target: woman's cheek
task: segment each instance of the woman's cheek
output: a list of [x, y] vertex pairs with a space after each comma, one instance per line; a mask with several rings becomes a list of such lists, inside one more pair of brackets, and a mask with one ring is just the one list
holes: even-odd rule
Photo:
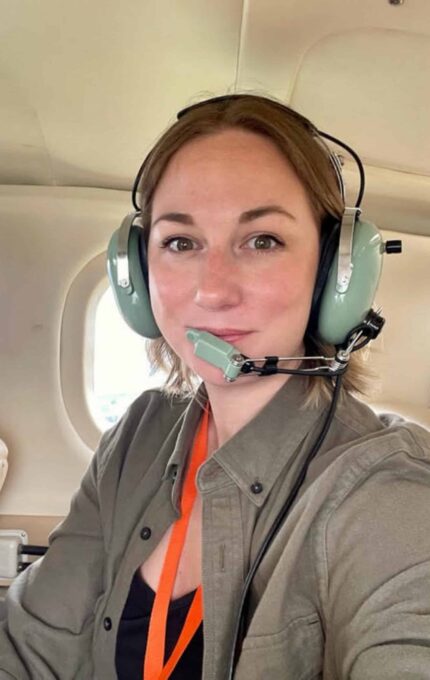
[[149, 283], [150, 297], [153, 310], [155, 314], [163, 314], [163, 310], [168, 310], [173, 301], [172, 298], [177, 295], [177, 278], [172, 272], [166, 271], [157, 271], [149, 276]]
[[185, 334], [185, 327], [194, 320], [190, 318], [190, 298], [192, 291], [185, 277], [180, 277], [169, 272], [165, 272], [159, 276], [153, 276], [150, 280], [151, 307], [158, 326], [162, 334], [174, 351], [182, 358], [188, 344]]

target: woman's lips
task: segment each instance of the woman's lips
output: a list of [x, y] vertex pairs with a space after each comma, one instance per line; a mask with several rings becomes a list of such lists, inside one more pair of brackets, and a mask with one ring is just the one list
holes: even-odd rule
[[227, 342], [232, 343], [236, 342], [241, 339], [250, 334], [253, 331], [243, 331], [235, 329], [216, 329], [204, 328], [200, 328], [197, 330], [205, 331], [214, 335]]
[[250, 334], [248, 333], [241, 333], [239, 334], [227, 334], [217, 335], [217, 338], [218, 337], [226, 342], [233, 344], [237, 342], [246, 336]]

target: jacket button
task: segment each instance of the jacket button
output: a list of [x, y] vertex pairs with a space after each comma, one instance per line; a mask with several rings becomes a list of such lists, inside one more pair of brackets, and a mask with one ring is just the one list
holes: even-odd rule
[[150, 528], [148, 527], [143, 527], [140, 533], [140, 537], [144, 540], [148, 540], [151, 536], [152, 533]]
[[112, 628], [112, 622], [111, 618], [107, 617], [105, 619], [104, 617], [103, 624], [104, 628], [106, 631], [110, 631]]
[[261, 493], [263, 490], [263, 485], [259, 482], [255, 482], [251, 485], [250, 489], [252, 493], [257, 494]]

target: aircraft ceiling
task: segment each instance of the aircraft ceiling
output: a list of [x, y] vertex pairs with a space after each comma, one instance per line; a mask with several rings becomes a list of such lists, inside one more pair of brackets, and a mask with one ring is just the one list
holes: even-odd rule
[[236, 91], [254, 91], [274, 95], [310, 117], [322, 129], [336, 135], [355, 147], [365, 162], [377, 193], [415, 213], [404, 229], [430, 235], [430, 0], [407, 0], [395, 6], [388, 0], [111, 0], [0, 0], [0, 184], [70, 186], [128, 189], [147, 149], [181, 107], [207, 96]]

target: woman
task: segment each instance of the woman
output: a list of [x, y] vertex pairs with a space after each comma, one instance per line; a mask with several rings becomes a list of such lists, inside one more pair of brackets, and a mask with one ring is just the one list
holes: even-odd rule
[[[310, 124], [290, 110], [262, 98], [243, 96], [212, 101], [187, 111], [163, 136], [146, 160], [139, 182], [143, 229], [139, 250], [146, 244], [151, 312], [154, 316], [152, 359], [170, 365], [169, 390], [144, 392], [114, 429], [106, 434], [72, 504], [70, 515], [54, 533], [48, 555], [13, 584], [9, 598], [9, 619], [0, 643], [0, 678], [142, 678], [199, 678], [219, 680], [229, 677], [237, 613], [245, 577], [296, 481], [310, 452], [316, 453], [287, 517], [272, 540], [252, 580], [236, 652], [235, 679], [341, 679], [430, 677], [430, 541], [428, 528], [430, 472], [429, 435], [417, 426], [383, 422], [350, 394], [361, 387], [359, 362], [352, 357], [344, 377], [342, 394], [327, 432], [333, 386], [327, 378], [283, 374], [243, 375], [227, 383], [220, 369], [194, 352], [193, 330], [232, 344], [244, 357], [298, 356], [288, 367], [299, 371], [308, 363], [299, 358], [315, 350], [321, 256], [344, 207], [333, 160]], [[194, 398], [188, 396], [193, 375], [203, 382]]]

